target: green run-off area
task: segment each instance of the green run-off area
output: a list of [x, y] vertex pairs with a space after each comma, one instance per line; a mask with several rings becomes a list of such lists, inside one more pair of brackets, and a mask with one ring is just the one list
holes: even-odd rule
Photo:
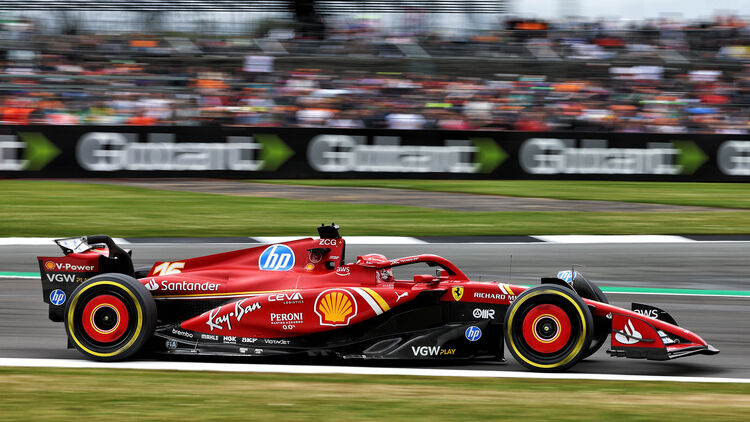
[[[334, 221], [341, 226], [343, 235], [447, 236], [468, 235], [589, 234], [733, 234], [750, 233], [750, 210], [683, 212], [580, 212], [576, 211], [500, 212], [464, 212], [414, 207], [337, 203], [194, 193], [52, 181], [0, 180], [0, 237], [33, 236], [51, 237], [101, 233], [119, 237], [187, 237], [220, 236], [314, 235], [314, 228], [323, 222]], [[655, 185], [649, 202], [670, 203], [674, 197], [685, 196], [691, 205], [750, 207], [748, 188], [743, 184], [712, 184], [695, 192], [689, 184], [675, 183], [668, 186]], [[575, 200], [582, 196], [606, 196], [611, 200], [624, 200], [638, 191], [645, 196], [650, 184], [642, 184], [639, 190], [626, 183], [621, 192], [616, 182], [599, 188], [596, 195], [579, 193]], [[563, 191], [586, 191], [585, 184], [580, 186], [572, 181], [565, 190], [558, 185], [527, 185], [522, 189], [527, 196], [551, 197]], [[493, 183], [481, 184], [486, 190], [493, 187]], [[414, 188], [426, 188], [415, 183]]]
[[0, 396], [0, 420], [86, 420], [149, 421], [153, 420], [354, 421], [397, 421], [550, 420], [573, 421], [587, 420], [660, 421], [679, 419], [722, 421], [744, 421], [750, 412], [750, 384], [707, 384], [656, 382], [415, 377], [383, 376], [222, 373], [91, 369], [58, 369], [0, 368], [3, 392]]

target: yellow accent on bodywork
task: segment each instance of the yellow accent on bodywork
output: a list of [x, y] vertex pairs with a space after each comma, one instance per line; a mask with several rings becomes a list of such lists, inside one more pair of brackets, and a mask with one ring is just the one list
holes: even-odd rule
[[386, 301], [376, 292], [371, 289], [367, 288], [363, 288], [368, 294], [374, 298], [384, 312], [390, 310], [390, 307]]

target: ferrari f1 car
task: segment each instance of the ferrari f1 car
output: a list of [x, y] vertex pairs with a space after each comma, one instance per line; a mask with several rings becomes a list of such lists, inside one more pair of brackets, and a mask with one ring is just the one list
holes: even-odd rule
[[[335, 225], [318, 227], [319, 239], [309, 238], [188, 259], [154, 263], [150, 268], [134, 269], [130, 254], [105, 235], [56, 240], [65, 255], [61, 257], [39, 257], [44, 301], [49, 304], [49, 319], [64, 322], [69, 345], [93, 360], [111, 361], [128, 358], [146, 347], [167, 354], [243, 356], [299, 355], [370, 359], [504, 359], [504, 347], [521, 365], [536, 371], [563, 371], [600, 349], [611, 333], [610, 356], [664, 360], [698, 354], [715, 354], [719, 351], [691, 332], [680, 327], [669, 314], [656, 307], [633, 303], [631, 311], [610, 305], [602, 291], [576, 271], [563, 271], [533, 287], [493, 282], [470, 281], [466, 274], [445, 258], [429, 254], [390, 259], [378, 254], [362, 255], [349, 264], [345, 259], [345, 242]], [[408, 278], [400, 275], [409, 269], [418, 268]]]

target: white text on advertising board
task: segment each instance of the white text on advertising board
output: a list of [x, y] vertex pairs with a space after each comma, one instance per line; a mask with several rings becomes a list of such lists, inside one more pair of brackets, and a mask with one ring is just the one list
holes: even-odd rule
[[91, 132], [80, 137], [77, 147], [77, 160], [84, 169], [92, 171], [117, 171], [121, 170], [140, 171], [167, 170], [201, 171], [210, 170], [256, 171], [263, 167], [263, 161], [256, 158], [261, 148], [261, 144], [255, 142], [252, 137], [228, 136], [226, 143], [208, 142], [174, 143], [174, 134], [148, 134], [148, 143], [137, 142], [137, 135], [133, 133]]
[[680, 152], [669, 143], [648, 143], [646, 148], [609, 148], [606, 140], [588, 139], [581, 140], [581, 147], [576, 147], [573, 139], [531, 138], [522, 143], [519, 153], [519, 160], [522, 167], [527, 173], [534, 174], [640, 174], [671, 175], [680, 174], [682, 167], [674, 163]]
[[324, 134], [313, 137], [308, 147], [308, 160], [311, 167], [319, 172], [395, 172], [404, 173], [408, 172], [473, 173], [478, 172], [479, 166], [473, 162], [472, 155], [478, 150], [467, 140], [446, 140], [444, 146], [424, 146], [402, 145], [400, 137], [390, 136], [373, 136], [373, 145], [366, 144], [366, 136], [360, 136]]

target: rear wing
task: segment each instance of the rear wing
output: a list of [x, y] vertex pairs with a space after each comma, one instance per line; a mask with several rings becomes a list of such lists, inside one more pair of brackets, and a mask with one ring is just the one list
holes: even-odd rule
[[97, 235], [68, 238], [54, 240], [62, 250], [64, 257], [37, 257], [40, 270], [43, 298], [44, 302], [49, 305], [49, 318], [53, 321], [62, 321], [66, 302], [75, 289], [86, 280], [96, 275], [104, 273], [119, 273], [134, 276], [131, 252], [121, 248], [108, 236]]

